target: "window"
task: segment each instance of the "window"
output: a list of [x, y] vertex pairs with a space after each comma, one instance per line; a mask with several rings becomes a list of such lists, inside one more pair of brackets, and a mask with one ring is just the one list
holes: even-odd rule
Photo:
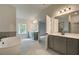
[[18, 31], [19, 29], [18, 34], [26, 34], [27, 32], [27, 25], [25, 24], [18, 24]]

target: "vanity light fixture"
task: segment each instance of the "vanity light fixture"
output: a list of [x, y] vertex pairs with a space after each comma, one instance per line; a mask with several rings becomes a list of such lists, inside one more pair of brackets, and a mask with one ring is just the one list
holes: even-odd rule
[[69, 8], [65, 8], [59, 11], [58, 13], [61, 13], [66, 12], [70, 10], [71, 10], [70, 6]]

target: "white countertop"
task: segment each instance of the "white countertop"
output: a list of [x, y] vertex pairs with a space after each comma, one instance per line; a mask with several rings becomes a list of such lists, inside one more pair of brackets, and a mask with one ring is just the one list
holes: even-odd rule
[[64, 37], [72, 38], [79, 39], [79, 34], [71, 33], [66, 33], [63, 35], [60, 34], [62, 33], [52, 33], [54, 34], [49, 34], [47, 35], [52, 35]]

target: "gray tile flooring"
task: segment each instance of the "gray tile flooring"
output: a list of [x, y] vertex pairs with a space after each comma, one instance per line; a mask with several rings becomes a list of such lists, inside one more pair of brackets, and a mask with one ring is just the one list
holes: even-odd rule
[[44, 47], [45, 49], [46, 41], [45, 43], [46, 37], [47, 36], [40, 36], [39, 42], [43, 49]]
[[45, 38], [44, 37], [42, 41], [42, 38], [40, 43], [37, 41], [35, 41], [31, 39], [23, 39], [21, 45], [21, 55], [59, 55], [59, 54], [53, 51], [52, 52], [49, 48], [48, 50], [44, 49], [44, 44], [45, 46], [44, 41]]

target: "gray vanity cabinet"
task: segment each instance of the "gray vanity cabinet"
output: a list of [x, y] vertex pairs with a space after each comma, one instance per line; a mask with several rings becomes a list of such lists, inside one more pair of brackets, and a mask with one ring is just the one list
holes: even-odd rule
[[48, 37], [48, 48], [50, 48], [57, 52], [61, 53], [61, 54], [74, 55], [79, 55], [79, 39], [71, 38], [58, 36], [50, 35]]
[[53, 36], [54, 42], [54, 48], [53, 49], [57, 51], [59, 51], [59, 40], [57, 36]]
[[70, 55], [75, 55], [79, 54], [79, 40], [78, 39], [68, 38], [67, 39], [67, 54]]
[[61, 53], [62, 54], [66, 54], [66, 38], [62, 37], [59, 37], [55, 36], [54, 39], [54, 50], [56, 50], [56, 51]]
[[48, 48], [54, 49], [53, 48], [53, 37], [54, 36], [50, 35], [48, 37]]

